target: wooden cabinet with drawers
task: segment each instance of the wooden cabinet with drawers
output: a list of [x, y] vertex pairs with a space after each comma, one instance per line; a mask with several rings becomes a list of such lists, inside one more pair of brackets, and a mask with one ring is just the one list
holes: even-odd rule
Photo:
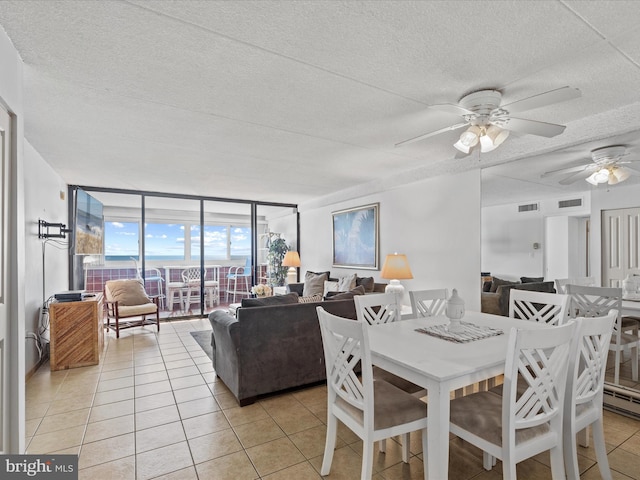
[[52, 371], [93, 365], [97, 365], [104, 345], [103, 308], [102, 294], [98, 294], [94, 297], [88, 297], [81, 301], [65, 302], [52, 302], [49, 307], [50, 329], [50, 367]]

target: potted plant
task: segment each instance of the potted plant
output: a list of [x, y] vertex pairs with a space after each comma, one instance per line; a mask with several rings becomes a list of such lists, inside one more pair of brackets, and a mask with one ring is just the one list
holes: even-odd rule
[[288, 268], [281, 266], [286, 253], [289, 249], [284, 239], [278, 236], [270, 242], [267, 258], [269, 267], [269, 284], [272, 286], [282, 286], [285, 284], [285, 280]]

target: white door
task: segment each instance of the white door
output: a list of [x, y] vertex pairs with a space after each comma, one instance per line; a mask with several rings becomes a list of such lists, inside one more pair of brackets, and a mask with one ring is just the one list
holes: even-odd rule
[[7, 252], [9, 239], [8, 205], [9, 199], [9, 173], [11, 132], [10, 127], [10, 115], [0, 107], [0, 420], [2, 435], [0, 439], [0, 454], [10, 453], [9, 434], [11, 427], [9, 413], [8, 385], [10, 374], [8, 359], [9, 341], [8, 334], [9, 330], [8, 323], [9, 291], [7, 282], [8, 260]]
[[608, 210], [602, 212], [602, 285], [608, 287], [622, 287], [622, 282], [628, 274], [640, 274], [639, 258], [640, 254], [640, 244], [639, 240], [640, 230], [640, 207], [636, 208]]

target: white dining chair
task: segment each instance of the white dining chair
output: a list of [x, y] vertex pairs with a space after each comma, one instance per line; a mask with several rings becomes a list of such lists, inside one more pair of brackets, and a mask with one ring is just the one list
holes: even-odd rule
[[[570, 322], [564, 325], [541, 329], [519, 330], [512, 328], [509, 335], [502, 396], [489, 391], [475, 393], [450, 401], [450, 432], [485, 451], [485, 469], [488, 456], [502, 460], [503, 479], [516, 480], [516, 464], [540, 453], [550, 449], [552, 479], [565, 479], [565, 474], [562, 443], [563, 409], [568, 363], [572, 339], [576, 330], [576, 322]], [[525, 380], [526, 386], [522, 392], [517, 388], [519, 376]]]
[[[363, 449], [361, 475], [361, 480], [370, 480], [372, 476], [374, 449], [374, 443], [398, 435], [403, 436], [403, 444], [409, 445], [409, 432], [421, 430], [422, 436], [423, 453], [427, 451], [427, 405], [419, 399], [382, 380], [374, 381], [368, 335], [366, 323], [341, 318], [327, 312], [321, 307], [317, 307], [326, 364], [328, 405], [327, 412], [327, 429], [324, 455], [320, 473], [323, 477], [330, 473], [337, 436], [338, 420], [363, 440]], [[424, 477], [427, 478], [427, 469], [425, 464]], [[359, 375], [357, 369], [359, 365], [361, 370]]]
[[509, 317], [514, 318], [545, 323], [551, 325], [561, 325], [566, 323], [568, 317], [567, 307], [569, 298], [567, 295], [542, 292], [513, 289], [510, 291], [509, 310]]
[[566, 289], [570, 299], [570, 316], [596, 317], [605, 315], [612, 309], [616, 310], [618, 314], [613, 329], [609, 350], [615, 352], [614, 369], [614, 383], [618, 384], [623, 353], [629, 353], [631, 358], [632, 376], [633, 381], [638, 382], [638, 366], [640, 342], [640, 338], [636, 335], [625, 333], [622, 324], [621, 310], [622, 306], [622, 288], [596, 287], [582, 286], [569, 284]]
[[[357, 319], [365, 324], [372, 325], [382, 324], [401, 320], [401, 309], [397, 302], [397, 296], [393, 293], [362, 295], [354, 295]], [[375, 380], [383, 380], [410, 394], [420, 397], [427, 393], [424, 388], [392, 373], [378, 367], [374, 365], [373, 372]], [[402, 448], [403, 461], [408, 462], [409, 454], [409, 441], [403, 441]], [[381, 452], [386, 452], [386, 443], [384, 439], [380, 443], [379, 448]]]
[[375, 325], [401, 320], [401, 308], [394, 293], [379, 293], [381, 294], [358, 295], [354, 296], [354, 301], [356, 309], [357, 319], [370, 325]]
[[596, 286], [595, 279], [594, 277], [574, 277], [572, 278], [556, 279], [555, 282], [556, 288], [556, 292], [560, 294], [566, 294], [566, 286], [570, 284], [584, 286]]
[[603, 399], [603, 387], [609, 347], [614, 325], [619, 312], [611, 309], [606, 316], [593, 318], [580, 317], [580, 325], [576, 334], [576, 345], [569, 361], [564, 407], [563, 425], [563, 443], [566, 471], [568, 480], [579, 480], [576, 435], [581, 432], [582, 446], [588, 446], [588, 429], [592, 426], [595, 451], [601, 476], [604, 480], [611, 480], [612, 477], [608, 462], [602, 421]]
[[445, 312], [447, 300], [449, 296], [448, 289], [433, 289], [429, 290], [410, 291], [409, 295], [414, 318], [430, 317], [444, 314]]

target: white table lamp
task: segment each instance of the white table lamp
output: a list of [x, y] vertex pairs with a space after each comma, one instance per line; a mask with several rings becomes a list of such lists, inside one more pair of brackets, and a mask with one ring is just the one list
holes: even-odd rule
[[287, 251], [283, 260], [282, 265], [288, 267], [289, 267], [287, 274], [287, 284], [291, 284], [297, 282], [297, 273], [296, 268], [300, 267], [301, 263], [299, 255], [297, 251]]
[[394, 253], [386, 256], [384, 264], [382, 268], [381, 275], [382, 279], [391, 279], [385, 290], [386, 293], [393, 293], [395, 294], [399, 304], [401, 304], [404, 294], [404, 287], [399, 280], [404, 279], [412, 279], [413, 276], [409, 266], [407, 258], [405, 254]]

